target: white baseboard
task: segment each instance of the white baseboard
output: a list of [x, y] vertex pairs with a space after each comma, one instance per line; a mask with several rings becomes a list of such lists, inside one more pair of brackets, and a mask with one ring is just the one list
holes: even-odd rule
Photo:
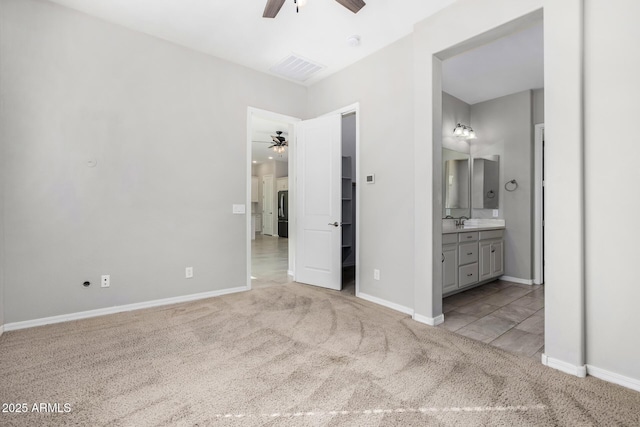
[[231, 288], [194, 294], [129, 304], [73, 313], [17, 322], [4, 324], [4, 330], [10, 331], [63, 322], [95, 317], [122, 312], [142, 309], [173, 304], [215, 297], [233, 293], [247, 291], [249, 287], [243, 286], [241, 287]]
[[552, 358], [547, 356], [546, 354], [542, 354], [541, 359], [542, 364], [549, 367], [566, 373], [575, 376], [582, 378], [586, 377], [587, 372], [586, 365], [580, 366], [576, 365], [557, 359]]
[[414, 313], [413, 315], [413, 319], [418, 322], [426, 324], [432, 326], [436, 326], [443, 323], [444, 321], [444, 314], [442, 314], [434, 318], [429, 317], [421, 315]]
[[413, 309], [404, 306], [376, 297], [360, 292], [356, 296], [363, 299], [389, 308], [406, 314], [413, 315]]
[[515, 277], [508, 276], [504, 276], [504, 275], [499, 277], [500, 281], [501, 280], [527, 285], [533, 285], [535, 280], [531, 279], [523, 279]]
[[294, 277], [294, 272], [291, 270], [287, 270], [287, 275], [293, 277]]
[[0, 336], [3, 334], [4, 330], [4, 325], [0, 325]]
[[609, 371], [590, 365], [586, 365], [587, 374], [603, 380], [609, 382], [640, 392], [640, 380], [628, 377]]

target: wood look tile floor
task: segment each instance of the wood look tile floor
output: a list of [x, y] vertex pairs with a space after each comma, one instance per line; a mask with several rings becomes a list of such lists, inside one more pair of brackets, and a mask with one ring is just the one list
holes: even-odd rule
[[[256, 289], [270, 286], [286, 284], [292, 281], [291, 277], [287, 274], [288, 264], [288, 239], [284, 238], [257, 234], [255, 240], [251, 240], [251, 264], [252, 288]], [[343, 268], [342, 277], [342, 292], [355, 295], [355, 267]]]
[[444, 322], [440, 327], [503, 349], [540, 360], [541, 356], [544, 351], [544, 285], [524, 285], [498, 280], [443, 299]]

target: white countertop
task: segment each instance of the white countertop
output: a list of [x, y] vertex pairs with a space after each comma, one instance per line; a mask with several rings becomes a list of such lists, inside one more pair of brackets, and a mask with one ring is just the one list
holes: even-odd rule
[[507, 227], [503, 226], [470, 226], [466, 227], [449, 227], [443, 228], [442, 233], [445, 234], [455, 233], [468, 232], [478, 231], [497, 230], [503, 230]]

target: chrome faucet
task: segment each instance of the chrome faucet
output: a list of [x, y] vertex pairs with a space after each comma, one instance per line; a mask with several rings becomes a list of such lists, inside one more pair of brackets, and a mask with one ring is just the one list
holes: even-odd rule
[[458, 226], [463, 227], [466, 220], [470, 219], [469, 218], [465, 216], [462, 216], [458, 219], [457, 224]]

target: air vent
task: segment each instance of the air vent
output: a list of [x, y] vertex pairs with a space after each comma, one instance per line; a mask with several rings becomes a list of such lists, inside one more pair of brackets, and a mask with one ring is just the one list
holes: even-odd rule
[[294, 54], [292, 54], [279, 63], [270, 68], [270, 71], [283, 77], [301, 82], [303, 82], [310, 78], [313, 74], [323, 69], [324, 66], [317, 64]]

